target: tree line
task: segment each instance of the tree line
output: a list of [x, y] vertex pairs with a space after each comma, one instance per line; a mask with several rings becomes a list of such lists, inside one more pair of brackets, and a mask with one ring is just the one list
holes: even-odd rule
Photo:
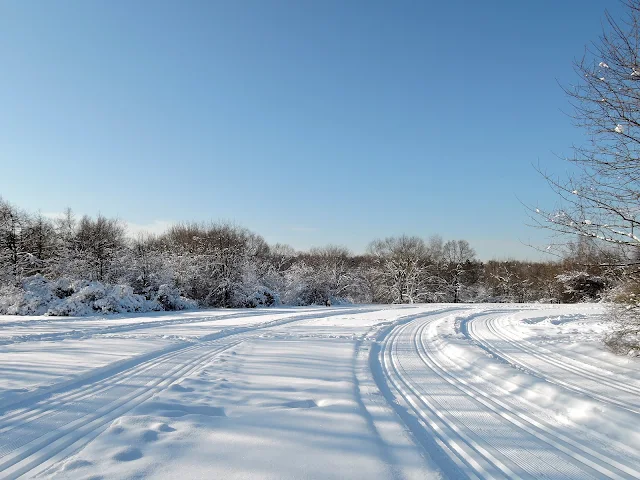
[[[328, 246], [301, 252], [282, 244], [270, 245], [259, 235], [237, 225], [189, 223], [174, 225], [161, 235], [142, 235], [130, 239], [123, 222], [102, 216], [76, 218], [71, 210], [54, 219], [26, 212], [0, 198], [0, 289], [15, 294], [46, 282], [58, 282], [49, 289], [53, 297], [64, 298], [91, 284], [127, 286], [126, 292], [159, 302], [162, 309], [180, 308], [185, 303], [175, 302], [176, 297], [186, 298], [204, 307], [252, 307], [278, 305], [326, 305], [338, 302], [370, 303], [475, 302], [570, 302], [599, 299], [611, 280], [583, 259], [587, 253], [584, 246], [560, 262], [480, 261], [467, 240], [443, 240], [438, 235], [427, 239], [404, 235], [372, 241], [365, 254], [355, 254], [340, 246]], [[27, 308], [23, 313], [34, 313]]]

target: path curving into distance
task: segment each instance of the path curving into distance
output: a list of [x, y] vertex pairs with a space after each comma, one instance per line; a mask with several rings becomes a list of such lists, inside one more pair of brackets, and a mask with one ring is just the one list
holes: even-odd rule
[[[529, 400], [526, 389], [506, 388], [504, 379], [491, 374], [484, 363], [476, 364], [473, 360], [479, 353], [486, 358], [486, 354], [454, 330], [461, 320], [469, 319], [469, 330], [474, 332], [476, 326], [485, 324], [484, 319], [499, 318], [506, 313], [482, 312], [482, 309], [462, 308], [456, 312], [439, 312], [423, 316], [393, 329], [384, 339], [379, 356], [379, 361], [386, 382], [400, 408], [417, 420], [414, 424], [407, 424], [417, 438], [431, 436], [449, 462], [440, 462], [445, 475], [451, 478], [520, 478], [537, 479], [640, 478], [640, 453], [599, 433], [571, 422], [561, 421]], [[543, 354], [528, 352], [534, 359]]]
[[545, 380], [607, 404], [622, 408], [640, 415], [640, 382], [626, 375], [630, 368], [612, 364], [596, 357], [590, 357], [572, 352], [564, 352], [560, 346], [534, 344], [526, 339], [514, 325], [523, 320], [511, 314], [495, 313], [479, 316], [468, 321], [466, 327], [469, 337], [494, 355]]

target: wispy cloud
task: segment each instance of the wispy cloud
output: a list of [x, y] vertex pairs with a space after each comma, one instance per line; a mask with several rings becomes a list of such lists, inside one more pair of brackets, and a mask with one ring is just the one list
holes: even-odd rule
[[140, 234], [153, 234], [157, 235], [166, 232], [174, 223], [169, 221], [163, 220], [156, 220], [149, 223], [144, 224], [140, 224], [129, 222], [125, 222], [127, 228], [127, 232], [129, 236], [135, 237]]
[[[167, 231], [175, 223], [167, 220], [155, 220], [151, 222], [142, 224], [124, 221], [123, 222], [126, 227], [127, 235], [134, 238], [141, 234], [151, 234], [158, 235]], [[41, 212], [43, 217], [53, 220], [64, 218], [65, 214], [62, 212]], [[76, 218], [79, 218], [79, 214], [75, 213]]]

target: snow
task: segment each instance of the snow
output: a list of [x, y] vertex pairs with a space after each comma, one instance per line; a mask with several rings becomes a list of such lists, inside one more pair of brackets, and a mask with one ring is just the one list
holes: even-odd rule
[[18, 399], [24, 399], [26, 395], [40, 394], [47, 391], [50, 386], [82, 379], [85, 374], [89, 373], [89, 378], [96, 376], [101, 368], [108, 367], [115, 369], [127, 360], [171, 347], [173, 343], [158, 339], [147, 339], [143, 341], [119, 338], [104, 338], [79, 340], [22, 342], [0, 347], [0, 408], [14, 402]]
[[0, 478], [217, 478], [234, 479], [363, 478], [415, 479], [422, 478], [640, 478], [640, 436], [636, 427], [640, 418], [640, 359], [615, 356], [603, 348], [601, 340], [610, 328], [602, 305], [486, 304], [432, 304], [426, 305], [316, 307], [135, 314], [92, 318], [0, 317], [0, 455]]
[[99, 313], [106, 314], [132, 312], [145, 312], [167, 310], [183, 310], [197, 308], [197, 302], [182, 297], [176, 289], [167, 285], [161, 285], [150, 299], [138, 294], [134, 294], [132, 287], [125, 285], [106, 285], [96, 281], [69, 280], [63, 278], [53, 281], [36, 274], [23, 280], [21, 288], [5, 286], [0, 289], [0, 313], [20, 315], [85, 316]]
[[[388, 478], [391, 472], [379, 454], [378, 438], [371, 434], [355, 399], [352, 373], [349, 367], [353, 359], [352, 343], [288, 339], [249, 343], [232, 350], [240, 360], [233, 365], [230, 352], [220, 357], [197, 375], [175, 385], [155, 400], [142, 405], [117, 424], [91, 444], [75, 461], [92, 462], [71, 476], [106, 470], [111, 478], [131, 475], [130, 468], [115, 455], [130, 455], [129, 446], [136, 445], [134, 474], [162, 478], [197, 478], [206, 472], [209, 478], [307, 478], [311, 470], [324, 478]], [[166, 425], [171, 431], [157, 439], [151, 425]], [[141, 442], [147, 436], [152, 442]]]
[[623, 125], [619, 124], [618, 123], [614, 129], [614, 131], [617, 133], [624, 133], [624, 129]]

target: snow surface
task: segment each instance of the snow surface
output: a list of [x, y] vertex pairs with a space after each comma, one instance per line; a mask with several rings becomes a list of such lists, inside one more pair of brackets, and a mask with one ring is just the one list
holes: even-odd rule
[[601, 305], [433, 305], [362, 306], [226, 310], [84, 318], [0, 317], [0, 478], [249, 478], [272, 479], [328, 478], [405, 479], [432, 478], [640, 478], [640, 360], [617, 357], [603, 349], [600, 339], [610, 328]]

